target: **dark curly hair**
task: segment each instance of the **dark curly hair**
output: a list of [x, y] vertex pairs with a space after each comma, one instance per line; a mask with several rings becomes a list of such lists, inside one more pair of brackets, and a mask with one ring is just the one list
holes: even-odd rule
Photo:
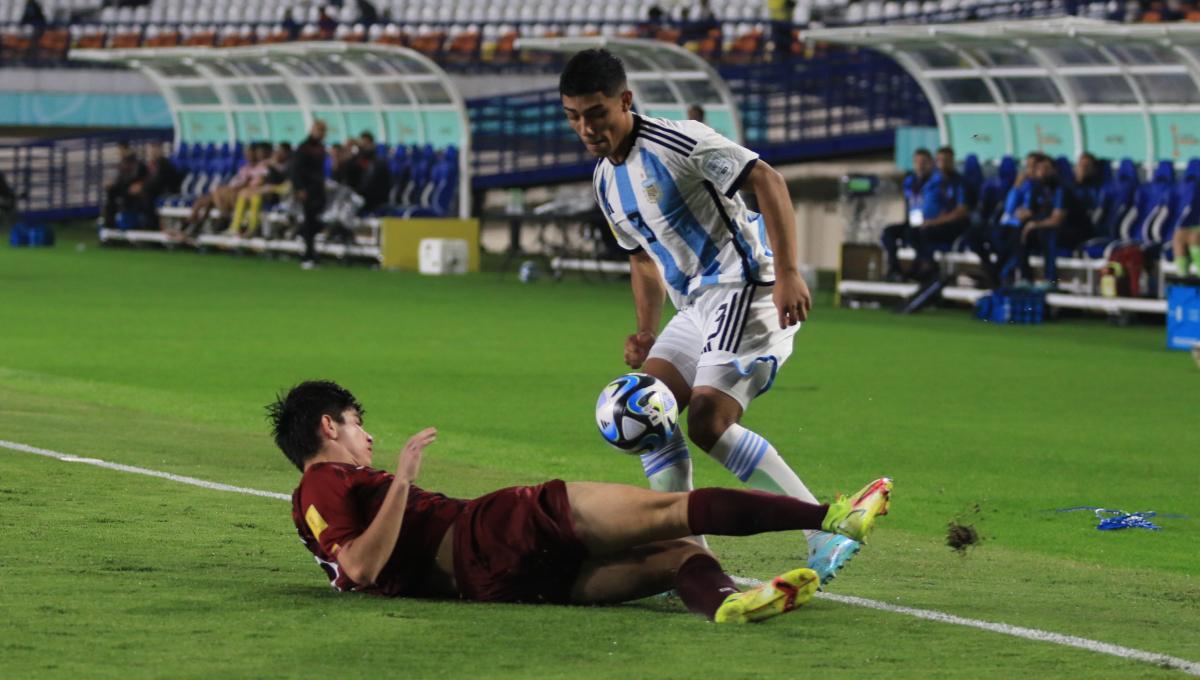
[[339, 423], [344, 422], [343, 413], [348, 409], [355, 409], [361, 417], [366, 412], [350, 391], [331, 381], [317, 380], [304, 382], [277, 396], [275, 401], [266, 407], [267, 417], [271, 424], [273, 437], [277, 446], [298, 469], [303, 470], [305, 462], [317, 453], [321, 446], [321, 439], [318, 430], [322, 416], [328, 415]]

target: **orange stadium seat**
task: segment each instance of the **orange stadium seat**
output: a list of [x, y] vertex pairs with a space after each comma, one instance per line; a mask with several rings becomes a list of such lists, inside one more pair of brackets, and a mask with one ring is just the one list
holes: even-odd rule
[[682, 34], [681, 30], [674, 28], [664, 28], [656, 31], [655, 34], [655, 39], [660, 41], [678, 44], [681, 38]]
[[380, 34], [371, 41], [375, 43], [388, 45], [405, 46], [407, 43], [407, 37], [397, 24], [392, 23], [385, 26]]
[[441, 55], [445, 38], [445, 33], [441, 31], [434, 31], [411, 37], [409, 47], [420, 52], [429, 57], [435, 59]]
[[265, 37], [259, 40], [260, 43], [269, 44], [288, 42], [290, 38], [289, 32], [281, 27], [277, 27], [266, 35]]
[[204, 27], [191, 34], [183, 41], [183, 45], [188, 46], [214, 46], [216, 38], [216, 31], [208, 27]]
[[56, 29], [49, 29], [44, 32], [38, 40], [37, 52], [39, 59], [53, 59], [65, 57], [70, 44], [70, 35], [68, 29], [58, 28]]
[[752, 62], [760, 56], [763, 44], [763, 35], [761, 31], [753, 29], [736, 37], [727, 51], [726, 60], [735, 63], [743, 64]]
[[94, 28], [81, 33], [74, 43], [74, 48], [85, 49], [100, 49], [105, 47], [107, 34], [103, 29], [98, 28]]
[[515, 57], [515, 42], [520, 35], [516, 30], [511, 30], [498, 37], [492, 57], [493, 62], [499, 64], [505, 64], [512, 63]]
[[144, 46], [149, 47], [173, 47], [179, 45], [180, 39], [180, 35], [177, 30], [169, 29], [162, 29], [156, 35], [148, 36], [144, 42]]
[[722, 41], [721, 29], [710, 29], [706, 35], [696, 42], [694, 50], [697, 55], [707, 60], [717, 60], [720, 56]]
[[141, 31], [135, 26], [122, 27], [122, 28], [110, 35], [109, 47], [114, 48], [135, 48], [141, 46]]
[[449, 62], [464, 64], [474, 61], [479, 51], [481, 42], [481, 34], [477, 31], [467, 31], [454, 36], [450, 41], [447, 49], [446, 58]]
[[18, 59], [27, 55], [31, 52], [33, 44], [32, 36], [27, 27], [17, 27], [7, 27], [0, 35], [0, 54], [4, 60]]

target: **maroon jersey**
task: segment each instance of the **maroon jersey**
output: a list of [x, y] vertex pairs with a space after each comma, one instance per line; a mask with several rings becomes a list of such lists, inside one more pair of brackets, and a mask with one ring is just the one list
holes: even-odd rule
[[381, 470], [342, 463], [317, 463], [307, 469], [293, 495], [293, 519], [302, 540], [330, 579], [331, 585], [341, 591], [356, 590], [391, 596], [405, 595], [424, 596], [424, 582], [432, 567], [440, 541], [467, 503], [411, 486], [398, 540], [391, 556], [371, 586], [362, 586], [352, 581], [341, 569], [337, 561], [339, 549], [364, 532], [378, 511], [395, 476]]

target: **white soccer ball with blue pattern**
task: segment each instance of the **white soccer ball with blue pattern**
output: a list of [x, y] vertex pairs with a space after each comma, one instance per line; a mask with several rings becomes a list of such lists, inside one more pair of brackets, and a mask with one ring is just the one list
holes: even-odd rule
[[678, 409], [675, 397], [663, 383], [650, 375], [642, 373], [629, 373], [616, 378], [602, 390], [596, 404], [596, 421], [602, 437], [615, 448], [630, 454], [639, 454], [659, 448], [669, 440], [677, 427]]

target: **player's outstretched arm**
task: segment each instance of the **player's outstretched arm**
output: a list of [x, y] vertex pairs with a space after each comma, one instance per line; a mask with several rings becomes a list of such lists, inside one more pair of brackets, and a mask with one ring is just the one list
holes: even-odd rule
[[626, 364], [635, 369], [640, 368], [644, 362], [656, 338], [656, 332], [660, 324], [665, 295], [665, 288], [658, 270], [651, 257], [643, 251], [630, 255], [631, 275], [631, 284], [634, 298], [637, 326], [637, 332], [627, 337], [624, 350], [624, 359]]
[[337, 560], [346, 575], [358, 585], [372, 584], [392, 554], [399, 537], [404, 513], [410, 488], [418, 473], [424, 448], [436, 440], [437, 432], [435, 428], [427, 428], [410, 438], [400, 453], [395, 477], [376, 516], [365, 531], [338, 552]]
[[776, 282], [773, 288], [773, 297], [778, 313], [780, 328], [785, 328], [806, 320], [811, 307], [811, 295], [797, 267], [796, 240], [797, 228], [794, 209], [785, 181], [779, 172], [760, 159], [751, 171], [746, 183], [746, 189], [756, 195], [773, 253]]

